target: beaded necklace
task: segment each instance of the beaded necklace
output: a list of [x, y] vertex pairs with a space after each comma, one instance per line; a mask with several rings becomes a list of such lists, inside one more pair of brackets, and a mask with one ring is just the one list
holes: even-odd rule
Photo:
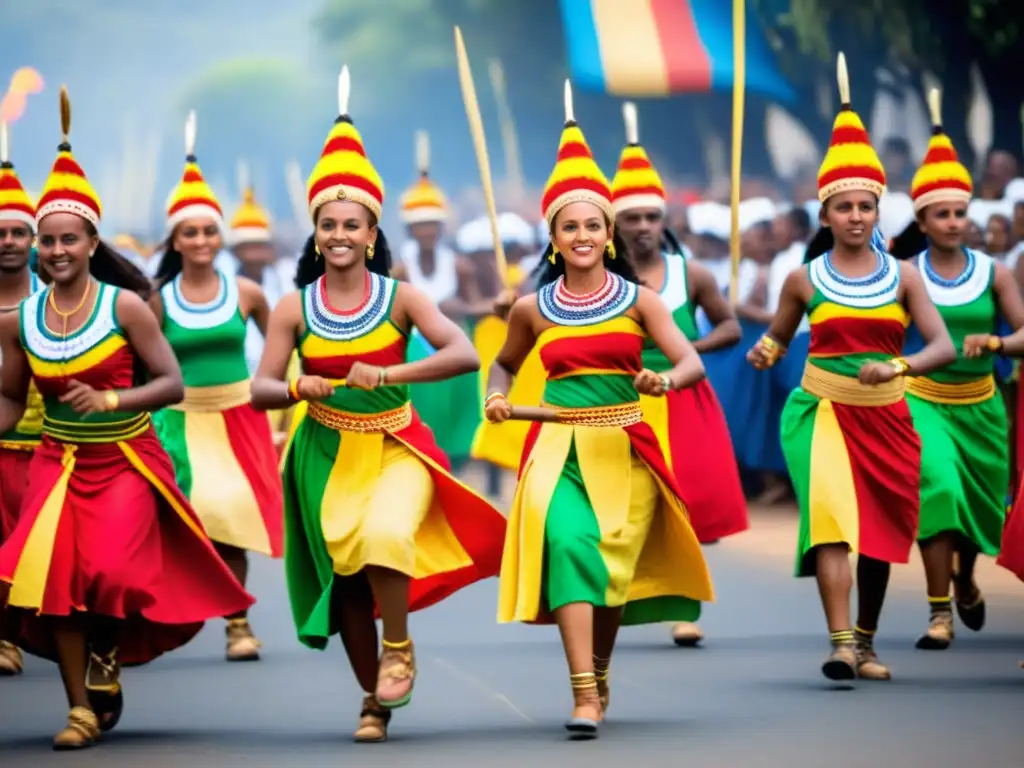
[[553, 323], [565, 326], [578, 326], [598, 324], [621, 314], [635, 303], [638, 293], [638, 286], [614, 273], [606, 271], [604, 283], [597, 290], [587, 294], [575, 294], [566, 289], [564, 276], [542, 287], [538, 292], [538, 308], [544, 318]]
[[845, 276], [836, 269], [831, 260], [831, 251], [813, 260], [809, 266], [808, 273], [812, 284], [830, 301], [854, 307], [867, 308], [880, 306], [895, 301], [898, 294], [900, 275], [899, 266], [891, 255], [873, 250], [877, 264], [873, 272], [863, 277], [853, 278]]
[[325, 275], [305, 289], [304, 304], [306, 320], [309, 331], [320, 337], [340, 341], [348, 341], [360, 338], [388, 319], [397, 283], [392, 280], [368, 271], [363, 299], [358, 306], [349, 310], [340, 310], [331, 306], [328, 300]]
[[962, 248], [966, 258], [966, 263], [962, 272], [954, 279], [946, 279], [937, 273], [932, 265], [928, 249], [920, 253], [917, 260], [927, 291], [935, 304], [941, 306], [957, 306], [969, 303], [977, 299], [990, 288], [992, 271], [992, 258], [986, 254], [967, 248]]

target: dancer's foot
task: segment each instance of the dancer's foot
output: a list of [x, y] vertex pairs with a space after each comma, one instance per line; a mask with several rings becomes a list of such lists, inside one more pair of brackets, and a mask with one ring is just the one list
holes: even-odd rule
[[574, 699], [574, 707], [570, 718], [566, 723], [566, 729], [570, 732], [570, 740], [588, 740], [598, 738], [598, 725], [602, 718], [602, 712], [596, 677], [593, 672], [569, 675]]
[[226, 660], [234, 662], [259, 660], [260, 641], [256, 639], [246, 618], [228, 619], [225, 631], [226, 635]]
[[856, 630], [856, 646], [857, 676], [862, 679], [878, 681], [886, 681], [891, 680], [891, 672], [889, 668], [881, 663], [873, 647], [873, 632], [866, 632], [862, 630]]
[[57, 751], [77, 750], [93, 746], [98, 742], [101, 733], [98, 717], [90, 709], [83, 707], [75, 707], [69, 711], [66, 726], [53, 739], [53, 749]]
[[684, 647], [693, 647], [699, 644], [704, 638], [702, 631], [696, 623], [686, 622], [679, 622], [674, 625], [672, 632], [673, 641], [677, 646]]
[[936, 612], [931, 617], [928, 629], [917, 641], [915, 648], [925, 650], [944, 650], [949, 648], [955, 636], [952, 612]]
[[853, 642], [842, 642], [834, 645], [831, 653], [822, 665], [822, 673], [828, 679], [835, 682], [844, 682], [856, 680], [856, 657]]
[[354, 734], [354, 741], [358, 743], [378, 743], [385, 742], [387, 738], [387, 728], [392, 715], [391, 711], [383, 708], [373, 694], [368, 694], [363, 700], [358, 727]]
[[412, 695], [416, 673], [414, 649], [410, 638], [401, 643], [390, 643], [385, 639], [379, 665], [378, 682], [375, 696], [380, 705], [387, 709], [394, 709], [408, 704]]
[[0, 641], [0, 676], [13, 676], [21, 674], [23, 670], [23, 660], [21, 652], [15, 645], [7, 641]]
[[958, 579], [954, 576], [953, 585], [955, 602], [957, 613], [962, 623], [969, 629], [976, 632], [983, 628], [986, 620], [986, 606], [984, 598], [981, 592], [973, 581], [966, 585], [960, 585]]
[[120, 667], [116, 648], [105, 655], [91, 653], [86, 675], [86, 688], [92, 712], [97, 716], [102, 731], [106, 732], [112, 730], [118, 723], [123, 712], [123, 691], [120, 681]]
[[594, 656], [593, 658], [596, 682], [599, 699], [601, 706], [602, 715], [607, 712], [610, 702], [610, 659], [604, 659]]

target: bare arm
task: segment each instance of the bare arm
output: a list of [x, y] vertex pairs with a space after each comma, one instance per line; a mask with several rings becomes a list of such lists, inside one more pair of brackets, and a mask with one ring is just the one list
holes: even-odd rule
[[164, 318], [164, 310], [162, 298], [159, 289], [154, 289], [147, 301], [148, 305], [157, 319], [158, 325], [161, 329], [163, 328]]
[[747, 361], [754, 367], [760, 370], [769, 368], [776, 363], [790, 343], [799, 326], [812, 295], [813, 290], [810, 284], [806, 268], [800, 268], [790, 273], [784, 282], [777, 310], [767, 332], [747, 353]]
[[513, 304], [508, 317], [508, 330], [504, 344], [491, 366], [488, 374], [487, 393], [497, 392], [506, 395], [511, 387], [514, 375], [519, 369], [535, 345], [536, 337], [533, 321], [533, 314], [536, 303], [536, 294], [530, 294], [519, 299]]
[[115, 310], [118, 321], [135, 353], [146, 367], [151, 380], [141, 386], [119, 391], [117, 410], [138, 412], [153, 411], [180, 402], [184, 396], [184, 385], [180, 366], [151, 309], [138, 295], [128, 291], [119, 291]]
[[702, 307], [713, 328], [708, 335], [693, 342], [694, 349], [699, 353], [705, 353], [734, 346], [741, 339], [741, 328], [729, 302], [719, 290], [712, 273], [700, 264], [691, 261], [686, 264], [691, 299], [696, 307]]
[[396, 301], [413, 326], [417, 327], [436, 352], [425, 358], [411, 363], [405, 363], [387, 368], [386, 381], [390, 384], [404, 384], [439, 381], [479, 370], [480, 366], [479, 356], [466, 334], [437, 308], [425, 294], [408, 284], [399, 284]]
[[254, 320], [261, 334], [266, 338], [270, 315], [270, 307], [262, 288], [252, 280], [242, 277], [237, 278], [239, 293], [240, 309], [244, 318]]
[[15, 427], [24, 414], [31, 374], [26, 356], [20, 342], [20, 326], [19, 311], [13, 311], [0, 316], [0, 351], [3, 363], [0, 372], [0, 434], [5, 433]]
[[251, 386], [251, 395], [254, 408], [265, 411], [289, 408], [294, 402], [289, 392], [289, 384], [286, 380], [289, 364], [294, 351], [302, 321], [301, 293], [297, 291], [285, 295], [270, 315], [263, 354]]
[[643, 325], [650, 337], [673, 365], [669, 371], [661, 372], [669, 378], [672, 389], [681, 389], [691, 386], [705, 378], [705, 372], [703, 364], [697, 351], [676, 325], [669, 310], [659, 296], [649, 289], [640, 287], [636, 306], [641, 316]]
[[[1003, 264], [996, 264], [993, 287], [1001, 314], [1015, 331], [1011, 335], [998, 339], [1000, 353], [1014, 358], [1024, 356], [1024, 302], [1015, 276]], [[984, 340], [970, 336], [965, 339], [964, 352], [971, 357], [980, 356], [985, 350], [989, 338], [986, 334]]]
[[905, 262], [900, 264], [904, 296], [912, 320], [925, 342], [924, 348], [912, 355], [906, 357], [905, 361], [909, 367], [905, 375], [924, 375], [953, 362], [956, 358], [956, 351], [944, 322], [929, 296], [920, 274], [914, 266]]

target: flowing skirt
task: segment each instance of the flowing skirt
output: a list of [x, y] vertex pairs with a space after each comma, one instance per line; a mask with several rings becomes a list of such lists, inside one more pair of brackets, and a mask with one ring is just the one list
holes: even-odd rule
[[13, 533], [22, 505], [25, 492], [28, 486], [30, 464], [33, 454], [31, 450], [0, 448], [0, 544], [7, 540]]
[[796, 569], [796, 576], [812, 576], [816, 570], [814, 548], [826, 544], [846, 544], [853, 552], [889, 563], [907, 563], [916, 538], [920, 499], [921, 443], [905, 399], [890, 405], [870, 406], [845, 405], [813, 395], [801, 387], [792, 392], [782, 412], [781, 435], [783, 448], [800, 509], [800, 527]]
[[604, 607], [624, 607], [622, 625], [697, 620], [702, 602], [714, 601], [712, 585], [703, 554], [680, 497], [676, 482], [666, 467], [651, 427], [642, 423], [627, 428], [546, 423], [532, 425], [510, 515], [501, 566], [498, 622], [551, 623], [553, 610], [572, 601]]
[[187, 411], [167, 408], [154, 415], [154, 423], [158, 434], [173, 463], [178, 484], [199, 516], [209, 537], [216, 542], [279, 558], [283, 552], [283, 495], [277, 455], [267, 414], [256, 411], [249, 403], [219, 411]]
[[431, 606], [470, 584], [498, 574], [506, 520], [488, 502], [451, 475], [446, 457], [436, 446], [432, 434], [413, 412], [412, 424], [393, 433], [337, 431], [307, 415], [299, 422], [285, 458], [285, 572], [294, 620], [300, 641], [311, 648], [324, 649], [332, 631], [331, 596], [336, 576], [352, 576], [369, 565], [390, 568], [412, 577], [409, 610], [414, 611]]
[[52, 660], [56, 658], [52, 636], [39, 619], [44, 616], [64, 616], [83, 612], [121, 619], [117, 641], [120, 662], [126, 666], [144, 664], [190, 641], [210, 618], [227, 616], [249, 608], [254, 602], [217, 555], [198, 518], [175, 483], [172, 465], [152, 429], [137, 437], [111, 444], [65, 444], [45, 437], [33, 456], [23, 507], [12, 535], [0, 549], [0, 581], [8, 583], [6, 599], [10, 608], [23, 609], [18, 645], [31, 653]]
[[700, 542], [707, 543], [744, 531], [749, 527], [746, 504], [733, 448], [725, 418], [714, 391], [705, 379], [689, 389], [671, 392], [663, 397], [641, 397], [644, 420], [653, 430], [670, 471], [676, 479], [693, 528]]

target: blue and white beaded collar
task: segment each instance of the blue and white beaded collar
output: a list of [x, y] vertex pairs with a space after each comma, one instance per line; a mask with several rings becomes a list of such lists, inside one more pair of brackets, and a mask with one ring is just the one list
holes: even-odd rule
[[900, 282], [900, 268], [896, 259], [887, 253], [871, 250], [877, 261], [876, 269], [868, 275], [858, 278], [847, 277], [836, 270], [831, 260], [831, 252], [827, 252], [809, 263], [808, 274], [813, 286], [817, 288], [828, 300], [855, 308], [871, 308], [881, 306], [896, 301]]
[[564, 276], [540, 288], [538, 292], [538, 307], [542, 316], [549, 321], [558, 325], [569, 326], [581, 326], [598, 324], [622, 314], [636, 302], [639, 286], [607, 270], [605, 280], [601, 288], [589, 294], [579, 295], [569, 292], [564, 285]]
[[397, 281], [367, 271], [367, 282], [364, 300], [353, 310], [342, 312], [331, 308], [327, 301], [324, 275], [304, 290], [304, 313], [308, 330], [318, 336], [334, 341], [350, 341], [362, 337], [389, 319], [392, 304], [397, 288]]
[[917, 256], [917, 260], [927, 290], [934, 303], [941, 306], [957, 306], [967, 304], [979, 298], [988, 288], [991, 281], [993, 259], [988, 254], [963, 247], [966, 258], [966, 265], [960, 275], [950, 281], [942, 277], [932, 267], [927, 249]]

